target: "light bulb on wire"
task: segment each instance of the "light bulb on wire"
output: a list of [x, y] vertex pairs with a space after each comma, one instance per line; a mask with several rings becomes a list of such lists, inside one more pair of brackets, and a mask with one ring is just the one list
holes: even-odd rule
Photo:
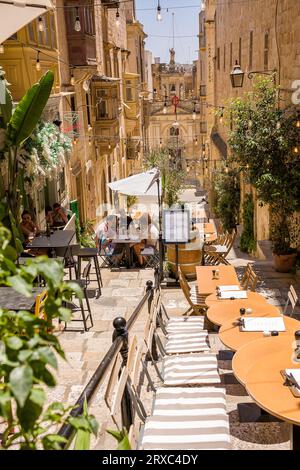
[[41, 70], [41, 66], [39, 57], [40, 51], [37, 52], [36, 66], [36, 70], [39, 71]]
[[221, 111], [219, 121], [221, 125], [223, 122], [223, 108]]
[[75, 84], [75, 79], [73, 71], [72, 70], [71, 75], [70, 82], [71, 86], [74, 86]]
[[74, 27], [75, 31], [80, 32], [81, 30], [81, 25], [79, 15], [79, 9], [80, 8], [76, 7], [76, 15]]
[[157, 15], [156, 17], [157, 21], [162, 21], [161, 8], [160, 4], [160, 0], [158, 0], [157, 11]]
[[281, 124], [280, 121], [277, 121], [276, 125], [276, 129], [279, 130], [281, 128]]
[[40, 32], [44, 32], [45, 28], [44, 26], [44, 22], [42, 16], [39, 16], [38, 21], [38, 28]]
[[296, 128], [300, 128], [300, 119], [297, 119], [296, 124]]
[[118, 7], [117, 9], [116, 15], [116, 19], [115, 23], [116, 21], [116, 26], [119, 27], [120, 25], [120, 15]]
[[167, 114], [167, 104], [165, 101], [163, 109], [163, 114]]

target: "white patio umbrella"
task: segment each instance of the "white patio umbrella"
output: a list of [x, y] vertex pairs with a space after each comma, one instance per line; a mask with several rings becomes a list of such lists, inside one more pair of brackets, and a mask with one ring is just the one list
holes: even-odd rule
[[19, 0], [15, 1], [5, 0], [0, 0], [0, 45], [7, 39], [23, 27], [39, 16], [43, 14], [48, 10], [53, 9], [53, 5], [51, 0]]
[[[107, 184], [111, 190], [116, 191], [120, 193], [125, 195], [149, 197], [154, 197], [158, 198], [158, 189], [157, 184], [158, 178], [160, 182], [159, 171], [156, 169], [149, 170], [149, 171], [133, 175], [123, 179], [113, 182]], [[161, 189], [160, 190], [159, 194], [161, 197]], [[161, 185], [159, 183], [159, 188], [161, 188]]]

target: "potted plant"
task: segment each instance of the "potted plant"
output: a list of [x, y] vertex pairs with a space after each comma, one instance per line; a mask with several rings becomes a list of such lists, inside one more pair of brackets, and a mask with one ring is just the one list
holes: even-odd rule
[[299, 232], [293, 220], [296, 212], [300, 210], [300, 191], [299, 180], [300, 174], [299, 143], [298, 114], [296, 108], [292, 106], [281, 110], [278, 105], [278, 92], [272, 77], [264, 78], [260, 77], [254, 84], [253, 91], [240, 98], [231, 101], [227, 111], [230, 118], [229, 145], [234, 155], [234, 161], [241, 171], [245, 181], [253, 186], [256, 190], [256, 195], [261, 205], [269, 206], [270, 220], [270, 236], [274, 254], [275, 268], [282, 272], [290, 271], [296, 262], [296, 247], [299, 242]]

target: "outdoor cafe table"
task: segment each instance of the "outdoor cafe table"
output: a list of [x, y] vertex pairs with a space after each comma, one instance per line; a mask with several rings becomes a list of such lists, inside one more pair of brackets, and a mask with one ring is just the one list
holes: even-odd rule
[[[229, 299], [233, 306], [234, 305], [240, 305], [241, 308], [243, 306], [239, 304], [243, 301], [248, 300], [249, 300], [249, 306], [251, 301], [253, 303], [257, 302], [266, 303], [266, 302], [265, 298], [261, 295], [255, 292], [249, 291], [247, 291], [247, 299], [235, 299], [231, 300]], [[224, 304], [222, 303], [228, 302], [228, 299], [220, 299], [215, 292], [208, 296], [205, 300], [206, 305], [209, 307], [216, 304], [217, 302], [220, 306]], [[218, 281], [220, 282], [216, 285], [224, 285], [228, 283]], [[234, 282], [236, 283], [230, 283], [233, 284], [238, 284], [238, 282]]]
[[[196, 269], [197, 281], [198, 291], [200, 295], [209, 295], [215, 293], [217, 285], [239, 285], [239, 281], [234, 267], [230, 265], [229, 266], [219, 266], [218, 267], [212, 266], [197, 266]], [[213, 279], [212, 271], [217, 269], [219, 270], [219, 279]]]
[[[250, 332], [240, 331], [239, 326], [236, 321], [231, 321], [222, 325], [219, 331], [219, 337], [222, 343], [227, 347], [233, 351], [237, 351], [246, 344], [255, 340], [263, 338], [263, 332]], [[279, 332], [279, 337], [289, 336], [295, 332], [299, 327], [299, 322], [296, 320], [285, 316], [284, 319], [286, 330], [285, 332]], [[280, 314], [276, 315], [273, 313], [265, 315], [267, 317], [281, 316]]]
[[33, 296], [31, 297], [27, 297], [15, 291], [12, 287], [8, 287], [4, 286], [5, 287], [0, 287], [0, 308], [10, 310], [20, 311], [21, 310], [32, 311], [34, 307], [35, 301], [37, 295], [41, 294], [44, 288], [32, 288]]
[[233, 300], [228, 300], [220, 302], [216, 302], [208, 308], [206, 314], [208, 319], [215, 325], [220, 326], [225, 323], [236, 320], [241, 316], [240, 312], [240, 308], [251, 308], [253, 313], [244, 315], [247, 317], [252, 317], [257, 316], [262, 317], [268, 314], [273, 314], [277, 317], [280, 312], [278, 308], [272, 305], [267, 303], [263, 297], [262, 297], [256, 301], [247, 299], [239, 299], [240, 303], [231, 301]]
[[44, 235], [40, 236], [36, 236], [32, 241], [32, 242], [27, 245], [27, 248], [38, 248], [51, 249], [68, 247], [72, 241], [76, 242], [76, 236], [74, 230], [62, 230], [60, 231], [56, 231], [48, 237]]
[[300, 398], [295, 398], [288, 386], [283, 385], [284, 379], [280, 371], [286, 369], [300, 369], [300, 363], [293, 362], [292, 357], [292, 347], [288, 347], [281, 350], [272, 352], [258, 359], [248, 372], [246, 378], [246, 389], [248, 393], [257, 404], [264, 410], [280, 419], [292, 424], [292, 447], [295, 451], [300, 449]]
[[[263, 359], [265, 355], [284, 350], [290, 349], [291, 354], [295, 344], [294, 334], [289, 334], [282, 336], [280, 334], [276, 336], [265, 337], [248, 343], [241, 347], [234, 355], [232, 361], [232, 368], [235, 376], [241, 384], [245, 386], [248, 373], [256, 362]], [[295, 331], [300, 327], [300, 323], [297, 327], [295, 325]]]

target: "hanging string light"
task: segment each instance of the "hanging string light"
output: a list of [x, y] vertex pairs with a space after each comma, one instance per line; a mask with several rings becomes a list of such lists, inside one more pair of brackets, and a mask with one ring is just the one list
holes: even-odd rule
[[5, 52], [4, 49], [4, 45], [2, 44], [0, 44], [0, 54], [3, 54]]
[[281, 128], [281, 124], [280, 121], [277, 121], [276, 125], [276, 129], [279, 130]]
[[163, 114], [167, 114], [167, 103], [166, 102], [164, 103]]
[[119, 8], [117, 8], [116, 16], [116, 20], [115, 23], [116, 21], [116, 26], [119, 27], [120, 25], [120, 17]]
[[224, 123], [223, 122], [224, 112], [222, 107], [219, 120], [220, 124]]
[[195, 142], [195, 146], [199, 145], [198, 144], [198, 139], [196, 135]]
[[39, 16], [38, 21], [38, 28], [40, 32], [44, 32], [45, 28], [44, 26], [44, 22], [42, 16]]
[[299, 152], [299, 150], [297, 146], [295, 146], [293, 150], [295, 154], [298, 154]]
[[79, 9], [80, 8], [76, 7], [76, 15], [74, 27], [75, 31], [80, 32], [81, 30], [81, 25], [79, 15]]
[[39, 57], [40, 51], [37, 51], [36, 66], [36, 70], [39, 71], [41, 70], [41, 66]]
[[193, 120], [196, 120], [196, 105], [194, 102], [193, 114], [192, 118], [193, 116]]
[[160, 0], [158, 0], [157, 11], [157, 15], [156, 17], [157, 21], [162, 21], [161, 8], [160, 4]]
[[75, 79], [73, 71], [71, 71], [71, 75], [70, 82], [71, 86], [74, 86], [75, 84]]
[[296, 128], [300, 128], [300, 118], [298, 117], [296, 121]]

